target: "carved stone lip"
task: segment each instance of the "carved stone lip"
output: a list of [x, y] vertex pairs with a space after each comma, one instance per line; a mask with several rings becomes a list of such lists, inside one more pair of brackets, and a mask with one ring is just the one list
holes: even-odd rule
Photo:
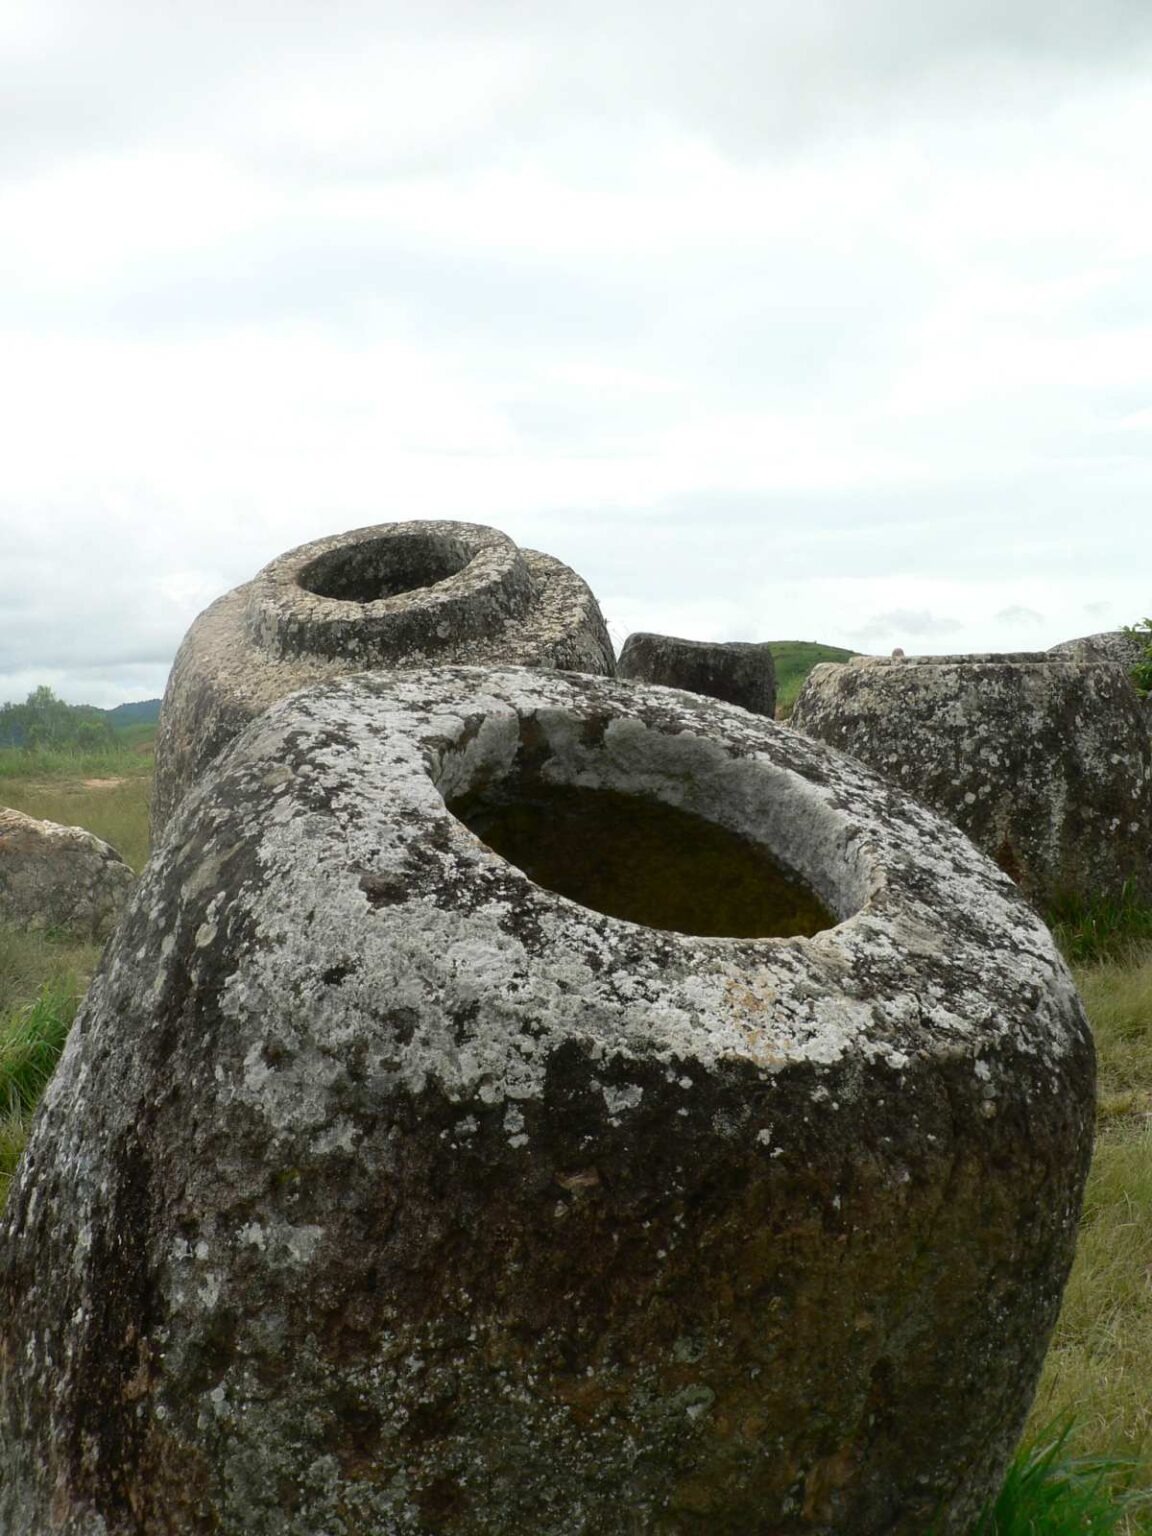
[[348, 653], [351, 634], [364, 665], [387, 662], [414, 648], [428, 654], [473, 635], [490, 634], [494, 620], [519, 617], [528, 611], [533, 597], [533, 578], [522, 553], [510, 537], [491, 527], [458, 522], [413, 521], [357, 529], [302, 545], [270, 562], [249, 585], [246, 609], [247, 629], [252, 638], [271, 653], [288, 657], [306, 654], [336, 658]]

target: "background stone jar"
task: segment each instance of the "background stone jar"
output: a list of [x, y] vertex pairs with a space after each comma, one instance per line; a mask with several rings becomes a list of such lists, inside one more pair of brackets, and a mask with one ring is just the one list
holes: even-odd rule
[[588, 676], [464, 668], [362, 675], [295, 694], [255, 721], [185, 804], [106, 955], [35, 1126], [0, 1228], [0, 1528], [9, 1536], [231, 1531], [256, 1536], [395, 1531], [556, 1536], [587, 1532], [960, 1536], [999, 1477], [1031, 1397], [1070, 1261], [1091, 1135], [1093, 1048], [1071, 980], [1044, 927], [1015, 888], [965, 837], [846, 757], [731, 705]]
[[639, 631], [628, 636], [621, 651], [617, 670], [620, 677], [673, 687], [737, 704], [755, 714], [774, 717], [776, 702], [775, 664], [768, 643], [698, 641]]
[[218, 599], [192, 625], [175, 659], [158, 726], [152, 808], [152, 838], [158, 838], [183, 794], [234, 736], [274, 701], [308, 683], [363, 670], [468, 662], [531, 665], [613, 675], [614, 653], [596, 599], [579, 575], [548, 555], [521, 549], [497, 529], [459, 522], [416, 521], [363, 528], [301, 546], [269, 563], [253, 580]]
[[1117, 897], [1127, 881], [1143, 896], [1152, 898], [1152, 747], [1134, 686], [1117, 664], [1074, 660], [1052, 653], [890, 658], [857, 657], [843, 664], [819, 664], [808, 677], [791, 717], [793, 726], [861, 759], [956, 824], [1013, 877], [1041, 910], [1049, 911], [1063, 900]]

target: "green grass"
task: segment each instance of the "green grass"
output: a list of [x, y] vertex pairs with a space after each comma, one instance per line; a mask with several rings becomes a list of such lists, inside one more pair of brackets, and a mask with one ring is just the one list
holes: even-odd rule
[[115, 741], [118, 747], [126, 748], [136, 753], [147, 754], [148, 760], [148, 771], [151, 771], [151, 754], [156, 733], [156, 722], [139, 721], [115, 726]]
[[1013, 1460], [997, 1499], [979, 1520], [971, 1536], [1080, 1536], [1084, 1533], [1121, 1532], [1134, 1512], [1147, 1503], [1149, 1495], [1130, 1486], [1140, 1467], [1133, 1459], [1073, 1454], [1069, 1445], [1074, 1427], [1068, 1422], [1053, 1426], [1020, 1449]]
[[6, 795], [9, 781], [34, 780], [38, 781], [112, 777], [149, 778], [153, 770], [152, 730], [149, 726], [149, 733], [135, 740], [127, 729], [119, 735], [112, 746], [88, 750], [77, 748], [44, 748], [0, 747], [0, 795]]
[[1138, 899], [1132, 882], [1127, 882], [1118, 897], [1063, 902], [1049, 914], [1049, 922], [1060, 946], [1071, 964], [1086, 966], [1122, 957], [1129, 951], [1152, 942], [1152, 908]]
[[[1092, 1024], [1097, 1047], [1099, 1076], [1097, 1138], [1076, 1257], [1033, 1410], [1030, 1434], [1034, 1437], [1052, 1420], [1075, 1421], [1069, 1442], [1079, 1456], [1091, 1454], [1139, 1463], [1138, 1484], [1152, 1485], [1152, 944], [1128, 940], [1115, 958], [1076, 968], [1076, 979]], [[1116, 1530], [1128, 1536], [1152, 1530], [1152, 1519], [1145, 1510], [1124, 1508]]]
[[777, 715], [786, 718], [790, 713], [805, 679], [814, 666], [820, 662], [845, 662], [857, 652], [813, 642], [789, 641], [769, 641], [769, 645], [775, 666], [777, 687]]

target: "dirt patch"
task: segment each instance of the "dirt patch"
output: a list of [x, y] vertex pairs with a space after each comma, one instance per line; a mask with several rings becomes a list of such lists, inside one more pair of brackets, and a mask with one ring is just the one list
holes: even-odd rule
[[85, 789], [110, 789], [118, 787], [129, 781], [123, 777], [110, 777], [108, 778], [85, 778], [81, 782]]

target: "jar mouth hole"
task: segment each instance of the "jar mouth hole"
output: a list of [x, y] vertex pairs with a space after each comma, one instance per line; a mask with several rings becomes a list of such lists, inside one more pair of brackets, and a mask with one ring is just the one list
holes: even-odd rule
[[653, 797], [626, 793], [617, 789], [550, 782], [523, 771], [447, 801], [447, 809], [488, 847], [541, 886], [596, 912], [652, 928], [698, 936], [744, 938], [808, 936], [835, 926], [837, 921], [801, 880], [777, 861], [765, 847], [724, 826]]
[[297, 579], [299, 587], [317, 597], [364, 605], [435, 586], [462, 572], [470, 563], [475, 553], [462, 543], [445, 537], [392, 535], [352, 542], [321, 554], [301, 570]]

